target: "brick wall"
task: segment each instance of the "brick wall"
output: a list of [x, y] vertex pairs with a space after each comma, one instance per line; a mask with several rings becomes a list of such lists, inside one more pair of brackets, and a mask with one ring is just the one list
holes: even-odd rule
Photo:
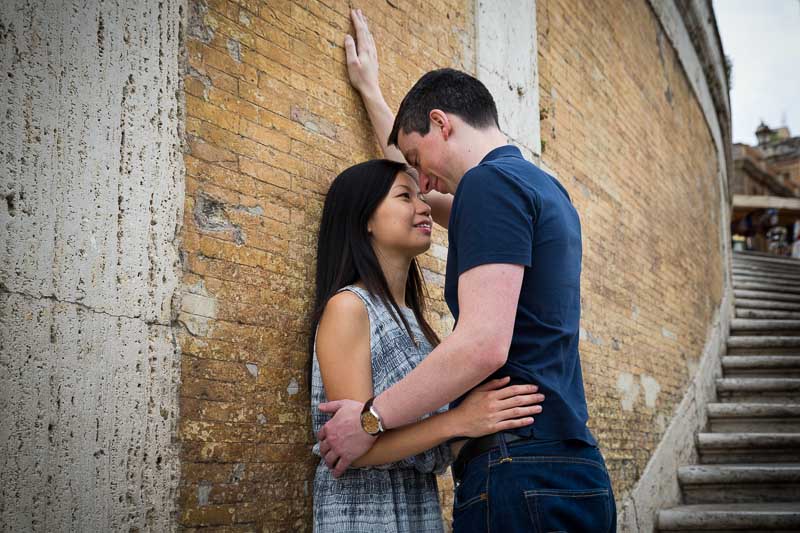
[[[180, 524], [188, 530], [214, 525], [216, 530], [310, 530], [312, 466], [306, 374], [306, 315], [311, 302], [315, 237], [324, 193], [331, 178], [348, 165], [379, 155], [359, 100], [347, 83], [342, 38], [349, 29], [347, 2], [193, 1], [189, 3], [186, 78], [186, 200], [182, 244], [184, 266], [179, 341], [182, 351]], [[591, 423], [609, 463], [618, 500], [635, 483], [666, 426], [699, 357], [713, 310], [719, 302], [722, 287], [719, 249], [717, 167], [713, 143], [702, 114], [674, 52], [645, 1], [573, 2], [566, 0], [537, 1], [543, 160], [569, 190], [583, 221], [584, 249], [582, 356]], [[472, 1], [388, 2], [375, 0], [362, 3], [380, 47], [383, 88], [392, 107], [423, 72], [444, 65], [473, 69]], [[446, 244], [444, 232], [437, 230], [432, 249], [422, 260], [432, 297], [434, 325], [444, 335], [453, 323], [441, 298]], [[443, 478], [444, 508], [450, 508], [449, 481]]]
[[606, 1], [538, 0], [537, 11], [543, 160], [570, 192], [582, 219], [584, 245], [581, 354], [592, 427], [608, 462], [618, 502], [637, 481], [684, 392], [703, 347], [713, 311], [721, 300], [722, 274], [719, 246], [719, 194], [715, 149], [706, 122], [675, 53], [646, 1]]
[[[350, 27], [347, 2], [190, 0], [187, 34], [186, 97], [186, 199], [182, 243], [184, 267], [179, 339], [182, 351], [181, 418], [179, 437], [182, 443], [179, 523], [187, 530], [216, 525], [215, 531], [253, 530], [274, 531], [310, 531], [311, 484], [313, 477], [306, 348], [307, 314], [311, 304], [316, 233], [324, 194], [331, 179], [347, 166], [379, 155], [365, 112], [347, 80], [342, 41]], [[362, 4], [381, 49], [382, 85], [390, 105], [396, 107], [409, 86], [426, 71], [441, 66], [472, 67], [471, 7], [454, 0], [387, 2], [376, 0]], [[431, 284], [435, 328], [443, 335], [452, 324], [442, 300], [441, 284], [446, 254], [445, 233], [438, 230], [432, 250], [420, 261]]]

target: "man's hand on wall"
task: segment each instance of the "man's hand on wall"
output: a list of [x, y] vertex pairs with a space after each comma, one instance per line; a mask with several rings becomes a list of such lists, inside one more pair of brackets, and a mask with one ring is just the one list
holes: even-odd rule
[[339, 400], [319, 404], [320, 411], [335, 415], [317, 432], [317, 437], [320, 442], [320, 452], [328, 467], [333, 469], [333, 476], [339, 478], [351, 464], [369, 450], [377, 439], [377, 437], [371, 436], [362, 429], [360, 416], [364, 403], [352, 400]]
[[368, 28], [366, 18], [360, 10], [351, 10], [351, 17], [355, 31], [357, 41], [350, 35], [346, 35], [344, 42], [347, 59], [348, 74], [352, 85], [363, 95], [368, 95], [372, 92], [379, 91], [378, 64], [377, 49], [373, 38]]

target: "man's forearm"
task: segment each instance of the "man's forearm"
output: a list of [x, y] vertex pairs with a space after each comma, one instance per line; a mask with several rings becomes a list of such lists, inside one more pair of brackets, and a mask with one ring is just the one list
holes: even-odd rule
[[401, 162], [406, 162], [402, 154], [397, 147], [387, 145], [388, 138], [394, 123], [394, 115], [382, 95], [378, 87], [361, 93], [362, 100], [369, 117], [384, 156], [388, 159]]
[[381, 416], [385, 427], [394, 428], [414, 422], [427, 413], [432, 412], [468, 391], [480, 383], [493, 372], [502, 365], [501, 357], [496, 347], [480, 340], [478, 336], [468, 335], [457, 329], [438, 346], [411, 372], [399, 382], [379, 395], [374, 402], [375, 408]]

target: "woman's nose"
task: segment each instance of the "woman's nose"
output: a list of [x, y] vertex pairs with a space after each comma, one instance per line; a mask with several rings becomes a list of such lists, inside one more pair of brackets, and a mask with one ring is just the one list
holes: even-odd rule
[[422, 198], [418, 197], [417, 200], [417, 212], [423, 214], [430, 215], [431, 211], [431, 206], [425, 201]]

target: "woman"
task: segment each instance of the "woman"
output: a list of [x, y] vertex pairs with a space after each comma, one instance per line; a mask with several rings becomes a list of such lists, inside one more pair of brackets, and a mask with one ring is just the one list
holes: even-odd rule
[[[406, 164], [387, 160], [377, 160], [358, 164], [344, 171], [333, 182], [325, 199], [318, 241], [316, 297], [312, 325], [315, 336], [310, 345], [312, 360], [311, 396], [313, 429], [316, 434], [329, 417], [318, 409], [320, 403], [345, 398], [364, 401], [393, 385], [411, 371], [439, 341], [424, 316], [425, 303], [422, 278], [415, 257], [429, 248], [431, 240], [431, 212]], [[401, 532], [442, 531], [442, 523], [435, 474], [442, 473], [453, 460], [452, 450], [443, 442], [458, 436], [474, 437], [530, 424], [541, 408], [531, 404], [542, 401], [534, 386], [522, 385], [500, 388], [508, 382], [507, 378], [488, 382], [472, 392], [459, 407], [447, 412], [444, 408], [414, 424], [391, 430], [380, 436], [372, 448], [338, 479], [321, 459], [314, 480], [314, 531], [394, 531]]]

